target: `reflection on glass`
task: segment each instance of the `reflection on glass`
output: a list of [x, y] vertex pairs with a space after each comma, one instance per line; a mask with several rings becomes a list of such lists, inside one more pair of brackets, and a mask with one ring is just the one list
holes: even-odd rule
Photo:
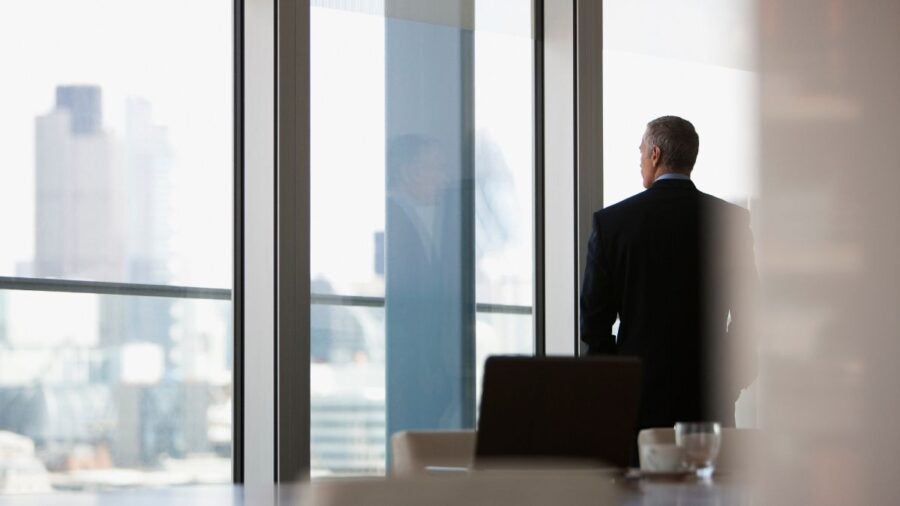
[[[521, 0], [426, 2], [411, 10], [402, 2], [348, 4], [318, 0], [311, 9], [312, 221], [311, 225], [312, 317], [312, 456], [313, 475], [383, 473], [387, 464], [386, 441], [397, 430], [471, 427], [474, 423], [480, 366], [487, 353], [531, 353], [533, 348], [530, 312], [532, 292], [532, 71], [531, 2]], [[489, 314], [476, 312], [476, 303], [514, 305]]]

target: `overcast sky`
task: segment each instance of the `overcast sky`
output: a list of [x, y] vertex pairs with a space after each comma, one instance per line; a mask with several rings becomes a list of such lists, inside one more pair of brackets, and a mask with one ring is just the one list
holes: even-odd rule
[[32, 259], [34, 239], [34, 118], [53, 109], [55, 88], [59, 84], [97, 84], [103, 88], [104, 126], [116, 136], [123, 136], [125, 99], [142, 96], [152, 104], [155, 122], [166, 127], [176, 156], [173, 172], [174, 240], [176, 282], [202, 285], [229, 286], [230, 279], [232, 139], [231, 0], [26, 0], [0, 3], [0, 60], [3, 70], [0, 91], [0, 225], [4, 237], [0, 247], [0, 275], [14, 275], [16, 263]]

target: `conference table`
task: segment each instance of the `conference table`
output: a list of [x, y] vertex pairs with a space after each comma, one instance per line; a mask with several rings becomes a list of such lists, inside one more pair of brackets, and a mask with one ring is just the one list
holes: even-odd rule
[[352, 505], [387, 506], [435, 505], [440, 506], [482, 505], [501, 506], [508, 504], [518, 506], [545, 505], [558, 506], [606, 505], [629, 506], [739, 506], [752, 504], [752, 491], [747, 485], [733, 480], [659, 479], [626, 479], [618, 475], [593, 471], [518, 471], [477, 473], [468, 476], [430, 477], [410, 479], [360, 478], [327, 478], [305, 483], [264, 486], [238, 485], [196, 486], [92, 492], [67, 492], [41, 495], [0, 496], [0, 505], [19, 506], [256, 506], [348, 506]]

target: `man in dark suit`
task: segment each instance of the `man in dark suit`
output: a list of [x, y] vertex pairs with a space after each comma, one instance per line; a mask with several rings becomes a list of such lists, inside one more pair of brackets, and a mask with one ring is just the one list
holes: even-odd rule
[[[700, 141], [692, 123], [679, 117], [665, 116], [649, 122], [640, 146], [640, 165], [645, 191], [594, 214], [581, 300], [581, 338], [587, 345], [587, 354], [614, 354], [640, 357], [644, 363], [639, 428], [672, 426], [677, 421], [715, 420], [733, 425], [734, 401], [752, 377], [743, 367], [732, 367], [729, 359], [736, 354], [740, 322], [749, 303], [744, 289], [755, 277], [748, 211], [699, 191], [690, 179]], [[612, 334], [612, 327], [618, 316], [620, 323], [617, 337]]]

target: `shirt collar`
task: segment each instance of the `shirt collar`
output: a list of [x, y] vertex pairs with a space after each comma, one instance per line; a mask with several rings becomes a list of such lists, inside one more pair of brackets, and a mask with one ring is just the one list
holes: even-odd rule
[[678, 173], [670, 172], [662, 175], [656, 178], [654, 182], [668, 179], [675, 180], [690, 180], [690, 175]]

